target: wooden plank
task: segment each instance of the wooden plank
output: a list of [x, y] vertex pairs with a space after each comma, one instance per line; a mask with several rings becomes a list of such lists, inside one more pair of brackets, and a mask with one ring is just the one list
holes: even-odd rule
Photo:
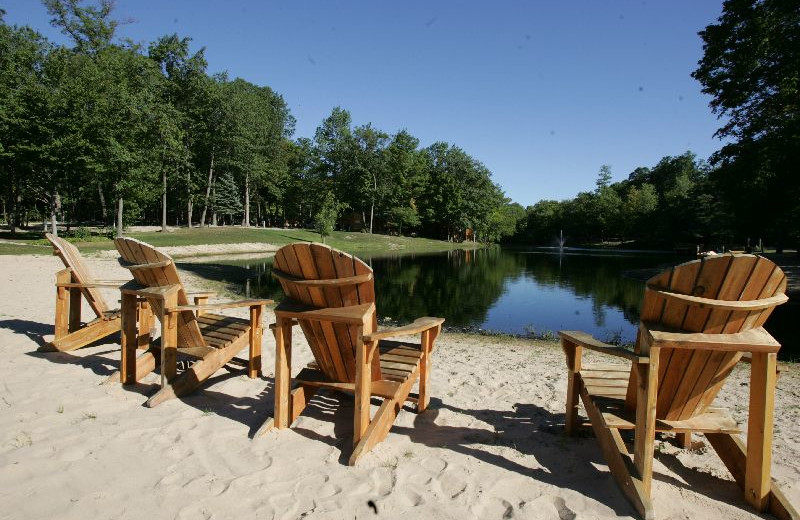
[[291, 384], [291, 321], [278, 317], [274, 331], [276, 347], [275, 362], [275, 380], [274, 411], [275, 427], [279, 428], [285, 428], [289, 426], [289, 418], [291, 414], [289, 399], [289, 395]]
[[356, 464], [360, 457], [369, 452], [373, 447], [384, 439], [388, 433], [399, 411], [406, 400], [414, 383], [418, 378], [420, 372], [415, 372], [401, 384], [397, 386], [396, 394], [390, 399], [386, 399], [381, 405], [363, 435], [355, 446], [350, 458], [348, 464], [352, 466]]
[[617, 482], [626, 497], [640, 515], [647, 520], [654, 520], [654, 513], [649, 491], [645, 489], [644, 484], [637, 469], [631, 462], [627, 454], [627, 449], [617, 429], [611, 428], [604, 422], [603, 416], [595, 406], [585, 389], [581, 389], [581, 395], [594, 432], [603, 453], [612, 475]]
[[[61, 238], [48, 233], [44, 235], [53, 246], [57, 256], [61, 259], [66, 268], [72, 269], [76, 282], [84, 284], [92, 284], [95, 280], [87, 266], [83, 257], [75, 246], [62, 238]], [[81, 290], [90, 306], [97, 316], [101, 317], [110, 310], [101, 292], [92, 287], [86, 287]]]
[[[354, 381], [355, 375], [355, 364], [352, 354], [355, 343], [351, 337], [348, 326], [340, 323], [331, 323], [330, 328], [334, 334], [334, 341], [327, 345], [338, 374], [341, 368], [341, 381]], [[337, 274], [330, 247], [319, 244], [310, 244], [310, 253], [319, 278], [331, 280], [336, 278]], [[343, 307], [343, 303], [340, 290], [336, 287], [320, 287], [326, 307]], [[349, 356], [345, 355], [345, 351], [351, 354]]]
[[122, 385], [137, 382], [136, 371], [136, 360], [138, 348], [137, 327], [137, 297], [132, 294], [121, 294], [121, 355], [120, 372]]
[[[344, 382], [349, 380], [342, 359], [339, 347], [337, 335], [332, 322], [325, 320], [315, 322], [311, 325], [315, 328], [315, 336], [319, 343], [320, 352], [328, 364], [330, 370], [329, 377], [335, 380]], [[294, 250], [302, 272], [302, 277], [306, 279], [317, 279], [321, 277], [309, 244], [302, 243], [293, 245]], [[314, 307], [329, 309], [332, 307], [327, 303], [324, 289], [309, 287], [308, 292]]]
[[[300, 325], [305, 334], [312, 352], [319, 363], [322, 370], [331, 377], [335, 377], [334, 369], [331, 361], [327, 356], [324, 346], [325, 336], [318, 323], [309, 319], [303, 319]], [[304, 277], [302, 269], [294, 245], [290, 245], [279, 249], [280, 257], [276, 256], [276, 264], [282, 270], [299, 277]], [[314, 306], [314, 302], [308, 287], [301, 287], [281, 281], [281, 284], [292, 300], [308, 306]], [[286, 265], [277, 264], [279, 260]]]
[[579, 398], [581, 386], [582, 347], [576, 345], [566, 338], [562, 336], [561, 341], [561, 345], [566, 357], [567, 371], [567, 392], [565, 422], [565, 430], [567, 435], [573, 435], [577, 424], [578, 416]]
[[69, 332], [73, 332], [77, 330], [81, 327], [81, 306], [82, 291], [76, 288], [71, 288], [68, 290], [69, 294], [69, 321], [68, 326]]
[[371, 376], [370, 361], [367, 351], [367, 346], [363, 341], [363, 327], [357, 328], [356, 359], [355, 396], [354, 428], [353, 443], [355, 447], [364, 435], [369, 425], [370, 421]]
[[182, 311], [203, 311], [238, 308], [243, 307], [249, 307], [257, 305], [269, 305], [273, 303], [273, 300], [267, 299], [252, 299], [248, 300], [243, 300], [232, 302], [227, 302], [211, 304], [195, 305], [182, 305], [173, 310]]
[[166, 387], [171, 380], [175, 378], [177, 369], [176, 369], [178, 341], [178, 317], [177, 313], [169, 313], [164, 309], [177, 305], [177, 294], [171, 293], [164, 299], [161, 318], [162, 326], [162, 331], [161, 346], [162, 350], [161, 359], [161, 385], [162, 389]]
[[149, 349], [151, 341], [151, 331], [153, 327], [154, 316], [146, 299], [145, 300], [137, 301], [137, 320], [138, 324], [137, 337], [137, 348], [141, 350], [145, 350]]
[[[419, 366], [419, 395], [417, 405], [417, 412], [423, 412], [427, 407], [429, 403], [430, 392], [429, 387], [430, 383], [429, 379], [431, 370], [431, 354], [433, 339], [431, 331], [425, 330], [421, 335], [422, 357], [418, 359], [416, 364]], [[413, 361], [414, 357], [400, 356], [393, 354], [386, 354], [381, 356], [382, 360], [388, 358], [388, 360], [406, 358]]]
[[[49, 349], [57, 351], [65, 352], [77, 349], [90, 344], [98, 340], [106, 337], [120, 330], [120, 317], [117, 313], [113, 318], [105, 320], [98, 319], [73, 332], [54, 340], [48, 345]], [[46, 347], [42, 350], [48, 350]]]
[[261, 374], [262, 352], [262, 316], [264, 307], [261, 305], [250, 306], [249, 348], [249, 356], [248, 377], [253, 378], [257, 377]]
[[[674, 399], [685, 372], [694, 358], [694, 352], [681, 351], [677, 352], [671, 349], [663, 348], [659, 362], [659, 372], [658, 376], [659, 384], [656, 407], [658, 417], [663, 418], [667, 416], [673, 408]], [[670, 280], [669, 289], [674, 292], [689, 294], [695, 290], [698, 280], [705, 272], [706, 262], [695, 262], [676, 267]], [[688, 312], [690, 307], [682, 302], [675, 302], [665, 299], [665, 309], [679, 308], [683, 309], [683, 315], [680, 320], [670, 317], [661, 320], [660, 323], [686, 330], [700, 326], [698, 321], [704, 322], [707, 312], [697, 313], [697, 309], [693, 309], [693, 313]], [[660, 293], [658, 297], [664, 297]]]
[[655, 432], [656, 408], [657, 399], [660, 347], [650, 345], [648, 353], [644, 347], [641, 353], [650, 355], [650, 365], [640, 364], [634, 366], [637, 371], [638, 379], [636, 417], [636, 426], [634, 440], [634, 464], [640, 475], [645, 493], [649, 498], [652, 484], [652, 474]]
[[754, 353], [751, 362], [750, 397], [748, 420], [747, 447], [747, 458], [744, 482], [744, 499], [760, 512], [765, 510], [768, 504], [771, 478], [771, 452], [773, 431], [774, 399], [777, 355], [773, 353]]
[[236, 341], [224, 348], [214, 350], [195, 363], [165, 387], [160, 390], [144, 404], [149, 407], [153, 407], [175, 397], [181, 397], [195, 390], [220, 368], [230, 361], [233, 357], [247, 345], [247, 336], [242, 336]]
[[72, 279], [72, 272], [69, 268], [56, 272], [56, 301], [55, 312], [54, 339], [58, 340], [69, 333], [69, 324], [68, 320], [70, 301], [67, 288], [57, 286], [61, 283], [68, 282]]
[[[706, 437], [728, 469], [739, 486], [744, 489], [746, 458], [746, 448], [739, 436], [720, 433], [707, 433]], [[790, 503], [788, 499], [778, 486], [776, 481], [772, 478], [770, 486], [770, 493], [768, 503], [769, 512], [781, 520], [800, 520], [800, 512]]]
[[[337, 277], [351, 277], [355, 275], [353, 260], [353, 256], [337, 251], [332, 251], [331, 255], [334, 268]], [[356, 326], [351, 325], [347, 327], [347, 333], [349, 340], [350, 348], [343, 348], [341, 353], [346, 367], [353, 367], [353, 372], [352, 377], [355, 378], [355, 350], [357, 329]], [[339, 297], [342, 306], [353, 306], [368, 302], [362, 302], [359, 300], [357, 286], [348, 286], [338, 288]], [[371, 280], [365, 283], [373, 283]]]
[[663, 344], [669, 344], [671, 348], [699, 349], [703, 350], [777, 352], [780, 348], [780, 344], [761, 327], [733, 334], [681, 333], [677, 332], [660, 330], [656, 327], [644, 325], [651, 338], [651, 342], [657, 342]]

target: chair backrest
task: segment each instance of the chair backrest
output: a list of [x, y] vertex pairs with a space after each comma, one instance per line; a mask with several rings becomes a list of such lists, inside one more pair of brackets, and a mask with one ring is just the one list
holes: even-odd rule
[[[85, 262], [83, 257], [75, 246], [64, 239], [48, 233], [44, 235], [54, 248], [54, 254], [59, 256], [65, 266], [71, 269], [75, 282], [85, 284], [92, 284], [96, 281]], [[109, 312], [110, 308], [98, 288], [81, 288], [81, 291], [92, 309], [98, 317], [102, 318], [105, 313]]]
[[[137, 283], [146, 287], [178, 286], [178, 305], [188, 305], [188, 299], [174, 263], [171, 257], [157, 250], [152, 246], [136, 239], [125, 237], [121, 237], [114, 240], [115, 245], [121, 257], [121, 264], [125, 267], [131, 268], [132, 276]], [[178, 347], [200, 347], [205, 345], [195, 314], [190, 311], [181, 311], [178, 317]], [[158, 298], [148, 298], [149, 302], [155, 315], [160, 317], [163, 305]], [[137, 268], [136, 266], [146, 266]]]
[[[280, 283], [287, 297], [296, 302], [317, 308], [328, 308], [350, 306], [375, 302], [375, 296], [372, 269], [360, 259], [322, 244], [314, 243], [295, 243], [280, 248], [276, 253], [272, 271]], [[300, 324], [319, 367], [327, 377], [336, 382], [353, 382], [355, 378], [355, 364], [356, 326], [312, 320], [300, 320]], [[310, 287], [292, 282], [292, 278], [300, 280], [348, 279], [342, 285], [327, 287]], [[380, 361], [377, 353], [373, 356], [372, 379], [380, 379]], [[366, 325], [364, 333], [373, 332], [377, 327], [377, 318], [374, 312]]]
[[[768, 259], [751, 255], [735, 255], [725, 254], [688, 262], [674, 267], [648, 280], [641, 315], [642, 322], [670, 327], [681, 331], [715, 334], [731, 334], [762, 326], [773, 310], [774, 306], [755, 311], [734, 311], [694, 306], [664, 296], [658, 290], [716, 300], [731, 301], [749, 301], [763, 299], [783, 294], [786, 288], [786, 278], [782, 270]], [[711, 404], [730, 373], [742, 355], [742, 351], [695, 350], [662, 348], [659, 360], [659, 384], [656, 411], [657, 419], [684, 420], [704, 412]], [[635, 404], [635, 379], [633, 373], [627, 395], [628, 407]], [[642, 338], [637, 338], [636, 351]]]

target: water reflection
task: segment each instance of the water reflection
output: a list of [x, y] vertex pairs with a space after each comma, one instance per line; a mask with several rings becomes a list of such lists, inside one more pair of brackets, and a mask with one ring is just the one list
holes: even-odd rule
[[[643, 283], [621, 275], [624, 271], [668, 265], [672, 259], [652, 256], [565, 254], [555, 254], [539, 251], [516, 251], [492, 248], [473, 251], [453, 251], [439, 254], [387, 256], [362, 256], [375, 270], [379, 316], [403, 323], [424, 315], [445, 316], [449, 327], [478, 328], [515, 333], [546, 332], [566, 328], [588, 330], [603, 338], [621, 334], [622, 340], [632, 340], [634, 332], [631, 325], [637, 323]], [[182, 268], [191, 270], [204, 277], [226, 282], [230, 288], [251, 297], [282, 298], [280, 287], [269, 275], [273, 259], [228, 260], [205, 264], [181, 264]]]
[[[446, 317], [448, 327], [491, 330], [519, 334], [544, 334], [563, 329], [584, 330], [603, 340], [634, 341], [645, 280], [668, 266], [688, 260], [674, 255], [572, 253], [541, 250], [513, 250], [492, 248], [473, 251], [453, 251], [439, 254], [382, 256], [360, 255], [374, 269], [379, 318], [404, 323], [425, 315]], [[248, 296], [281, 299], [283, 295], [279, 285], [270, 275], [272, 259], [227, 260], [204, 264], [181, 264], [182, 268], [193, 271], [204, 277], [226, 282], [229, 288]]]

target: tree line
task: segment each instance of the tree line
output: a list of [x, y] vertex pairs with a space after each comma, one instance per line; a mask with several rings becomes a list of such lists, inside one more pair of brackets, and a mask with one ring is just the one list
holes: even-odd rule
[[390, 135], [369, 123], [354, 125], [347, 110], [336, 106], [311, 138], [293, 138], [295, 120], [282, 96], [267, 86], [208, 72], [204, 49], [192, 51], [190, 38], [166, 35], [147, 45], [118, 39], [110, 0], [87, 5], [78, 0], [43, 0], [53, 24], [68, 36], [70, 45], [55, 45], [32, 28], [7, 25], [0, 9], [0, 175], [3, 216], [12, 233], [32, 220], [47, 220], [52, 231], [62, 224], [89, 223], [115, 224], [119, 235], [127, 224], [139, 223], [194, 226], [229, 224], [309, 227], [334, 206], [335, 225], [344, 229], [421, 235], [458, 240], [496, 241], [513, 232], [521, 207], [511, 204], [484, 165], [457, 146], [441, 141], [425, 147], [405, 129]]
[[[718, 188], [716, 170], [690, 152], [681, 155], [663, 157], [654, 167], [638, 167], [623, 181], [611, 183], [611, 169], [606, 164], [600, 168], [594, 190], [580, 193], [574, 198], [562, 201], [544, 200], [526, 208], [526, 218], [519, 221], [513, 241], [554, 246], [563, 237], [572, 245], [599, 242], [619, 242], [642, 248], [671, 247], [677, 243], [698, 244], [715, 247], [719, 244], [731, 245], [733, 241], [740, 239], [731, 216], [731, 211]], [[760, 235], [752, 235], [754, 241]]]
[[633, 241], [644, 246], [670, 247], [676, 243], [686, 242], [714, 247], [726, 244], [746, 245], [762, 239], [782, 251], [785, 246], [800, 250], [800, 120], [800, 3], [781, 0], [725, 0], [720, 18], [700, 32], [704, 54], [692, 76], [701, 84], [703, 92], [712, 96], [711, 108], [723, 122], [716, 135], [729, 141], [705, 163], [690, 153], [664, 158], [653, 167], [636, 169], [623, 181], [611, 184], [608, 167], [601, 168], [595, 191], [581, 193], [567, 201], [542, 201], [526, 209], [527, 217], [519, 223], [514, 240], [538, 243], [552, 243], [562, 230], [574, 242], [590, 242], [609, 239]]

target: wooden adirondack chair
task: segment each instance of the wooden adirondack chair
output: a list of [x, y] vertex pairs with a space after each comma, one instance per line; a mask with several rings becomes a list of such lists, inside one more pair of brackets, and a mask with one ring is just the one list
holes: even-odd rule
[[[429, 401], [429, 379], [432, 349], [445, 319], [427, 317], [419, 319], [409, 325], [391, 330], [378, 331], [372, 269], [359, 259], [321, 244], [297, 243], [285, 246], [276, 253], [272, 273], [279, 281], [287, 297], [275, 308], [276, 322], [274, 329], [276, 344], [275, 394], [274, 417], [268, 420], [256, 434], [258, 436], [273, 428], [287, 428], [293, 423], [319, 388], [327, 388], [355, 394], [354, 449], [348, 462], [352, 465], [387, 435], [400, 409], [406, 401], [416, 402], [417, 412], [425, 411]], [[299, 324], [317, 361], [299, 372], [291, 389], [291, 328]], [[389, 338], [421, 333], [421, 344], [382, 340]], [[374, 417], [370, 418], [370, 397], [381, 397], [383, 401]], [[419, 381], [419, 396], [411, 396], [410, 392], [415, 381]]]
[[[798, 518], [797, 513], [770, 478], [776, 358], [780, 346], [762, 327], [775, 306], [786, 302], [786, 277], [780, 268], [766, 258], [749, 255], [721, 255], [681, 264], [650, 279], [647, 284], [636, 345], [633, 352], [596, 341], [587, 334], [571, 331], [560, 331], [568, 368], [566, 431], [572, 435], [578, 424], [578, 396], [582, 400], [610, 470], [627, 497], [643, 518], [654, 518], [651, 495], [655, 434], [659, 432], [673, 432], [685, 445], [692, 432], [703, 433], [743, 490], [745, 500], [759, 511], [769, 510], [780, 518]], [[750, 399], [746, 446], [739, 438], [740, 429], [725, 409], [711, 405], [734, 366], [744, 355], [751, 356]], [[622, 358], [633, 363], [630, 371], [620, 364], [590, 367], [582, 367], [581, 356], [584, 348]], [[633, 464], [618, 430], [634, 429]]]
[[[63, 239], [48, 233], [46, 237], [53, 247], [53, 255], [60, 258], [66, 268], [56, 273], [56, 299], [54, 339], [42, 350], [65, 351], [74, 350], [106, 337], [120, 330], [120, 310], [111, 310], [99, 289], [104, 287], [117, 289], [129, 280], [98, 280], [93, 277], [82, 256], [74, 245]], [[96, 316], [95, 320], [81, 324], [81, 297], [86, 299]]]
[[[262, 314], [265, 305], [271, 304], [273, 300], [257, 299], [229, 303], [207, 304], [209, 292], [195, 296], [194, 305], [190, 305], [173, 260], [146, 243], [130, 238], [116, 238], [115, 245], [121, 256], [120, 263], [132, 272], [134, 282], [122, 287], [122, 355], [120, 378], [123, 384], [134, 383], [153, 370], [159, 361], [161, 366], [161, 389], [145, 403], [150, 408], [166, 400], [190, 393], [249, 344], [248, 376], [252, 378], [259, 377], [261, 369]], [[145, 298], [162, 325], [161, 344], [137, 357], [135, 302], [139, 298]], [[250, 307], [250, 320], [206, 312], [210, 310], [228, 309], [238, 307]], [[187, 369], [177, 376], [177, 353], [198, 359]]]

